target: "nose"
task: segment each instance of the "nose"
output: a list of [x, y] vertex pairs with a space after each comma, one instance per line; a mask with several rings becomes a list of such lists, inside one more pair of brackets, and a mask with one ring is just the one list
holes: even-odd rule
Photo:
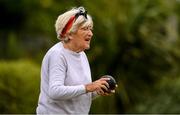
[[87, 35], [92, 37], [93, 35], [93, 33], [91, 29], [89, 29], [88, 33], [89, 34]]

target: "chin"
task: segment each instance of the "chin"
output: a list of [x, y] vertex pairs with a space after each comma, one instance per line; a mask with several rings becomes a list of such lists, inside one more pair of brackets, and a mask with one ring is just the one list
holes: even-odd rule
[[86, 49], [90, 49], [90, 45], [89, 44], [86, 48]]
[[90, 49], [90, 46], [87, 46], [83, 49], [87, 50]]

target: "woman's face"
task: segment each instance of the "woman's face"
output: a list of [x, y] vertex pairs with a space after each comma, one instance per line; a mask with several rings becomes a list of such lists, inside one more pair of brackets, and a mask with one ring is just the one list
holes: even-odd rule
[[72, 36], [71, 43], [73, 43], [73, 44], [78, 50], [79, 51], [83, 51], [90, 48], [90, 42], [93, 35], [92, 28], [93, 27], [88, 26], [90, 27], [79, 27], [76, 33], [72, 34], [71, 38]]

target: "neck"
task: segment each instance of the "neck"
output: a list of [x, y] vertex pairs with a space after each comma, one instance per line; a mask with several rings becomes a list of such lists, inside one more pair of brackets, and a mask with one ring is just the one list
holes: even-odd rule
[[79, 49], [74, 45], [70, 43], [63, 43], [64, 48], [68, 49], [69, 50], [73, 51], [77, 53], [78, 53], [82, 50]]

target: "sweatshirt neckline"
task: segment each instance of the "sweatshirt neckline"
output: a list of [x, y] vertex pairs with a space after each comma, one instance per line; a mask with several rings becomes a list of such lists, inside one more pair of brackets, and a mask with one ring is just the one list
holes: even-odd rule
[[78, 53], [73, 51], [66, 48], [65, 49], [63, 43], [60, 42], [60, 44], [61, 44], [64, 51], [72, 55], [76, 56], [80, 56], [81, 54], [81, 52]]

